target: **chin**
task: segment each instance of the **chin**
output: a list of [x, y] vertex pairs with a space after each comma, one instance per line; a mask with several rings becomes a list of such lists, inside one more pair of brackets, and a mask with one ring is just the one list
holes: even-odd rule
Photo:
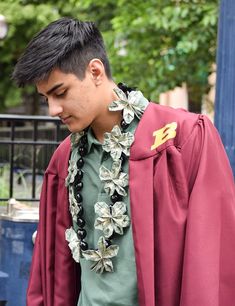
[[72, 128], [67, 126], [68, 130], [72, 133], [77, 133], [83, 131], [81, 130], [76, 128]]
[[72, 133], [78, 133], [83, 131], [86, 127], [82, 127], [70, 125], [67, 125], [68, 130]]

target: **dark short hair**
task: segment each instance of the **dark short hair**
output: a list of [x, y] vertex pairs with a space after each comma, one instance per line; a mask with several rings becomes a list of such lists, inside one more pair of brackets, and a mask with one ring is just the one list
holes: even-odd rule
[[22, 87], [27, 84], [34, 83], [38, 81], [46, 79], [54, 68], [58, 68], [65, 73], [72, 73], [82, 80], [85, 76], [85, 71], [91, 59], [96, 58], [101, 60], [104, 66], [107, 77], [112, 79], [110, 67], [101, 33], [93, 22], [83, 22], [76, 19], [64, 17], [51, 23], [37, 34], [30, 42], [21, 56], [18, 61], [13, 72], [12, 77], [18, 86]]

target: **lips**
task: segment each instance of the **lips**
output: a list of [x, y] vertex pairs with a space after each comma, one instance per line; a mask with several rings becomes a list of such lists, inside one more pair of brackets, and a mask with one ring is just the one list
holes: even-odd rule
[[62, 117], [60, 118], [63, 124], [67, 124], [69, 120], [71, 117], [72, 116], [68, 116], [63, 118]]

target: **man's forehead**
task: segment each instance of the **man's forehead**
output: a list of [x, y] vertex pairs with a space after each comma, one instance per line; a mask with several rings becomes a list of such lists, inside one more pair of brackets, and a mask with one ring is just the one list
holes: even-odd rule
[[58, 69], [54, 69], [49, 73], [47, 77], [42, 80], [35, 82], [35, 85], [39, 93], [41, 93], [46, 94], [44, 93], [50, 94], [47, 92], [51, 91], [52, 88], [56, 89], [67, 83], [73, 79], [77, 78], [76, 77], [76, 76], [70, 73], [65, 73]]

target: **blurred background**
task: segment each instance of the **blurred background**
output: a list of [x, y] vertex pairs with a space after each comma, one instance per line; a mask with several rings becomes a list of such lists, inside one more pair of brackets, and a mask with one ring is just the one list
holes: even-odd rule
[[187, 93], [187, 100], [183, 105], [196, 112], [201, 112], [202, 102], [206, 102], [210, 112], [213, 107], [213, 96], [207, 96], [215, 81], [207, 78], [215, 71], [218, 13], [219, 8], [217, 0], [150, 0], [146, 1], [138, 0], [78, 0], [55, 0], [51, 1], [31, 0], [0, 0], [0, 13], [5, 19], [7, 26], [5, 33], [0, 40], [0, 111], [6, 113], [31, 114], [35, 115], [47, 113], [33, 87], [28, 87], [24, 89], [19, 89], [15, 87], [10, 78], [12, 70], [19, 56], [31, 38], [42, 28], [52, 21], [62, 16], [70, 16], [85, 20], [95, 21], [103, 33], [111, 64], [114, 78], [116, 82], [125, 82], [130, 85], [137, 86], [150, 100], [165, 103], [169, 103], [170, 96], [160, 96], [161, 93], [183, 86], [182, 100]]

